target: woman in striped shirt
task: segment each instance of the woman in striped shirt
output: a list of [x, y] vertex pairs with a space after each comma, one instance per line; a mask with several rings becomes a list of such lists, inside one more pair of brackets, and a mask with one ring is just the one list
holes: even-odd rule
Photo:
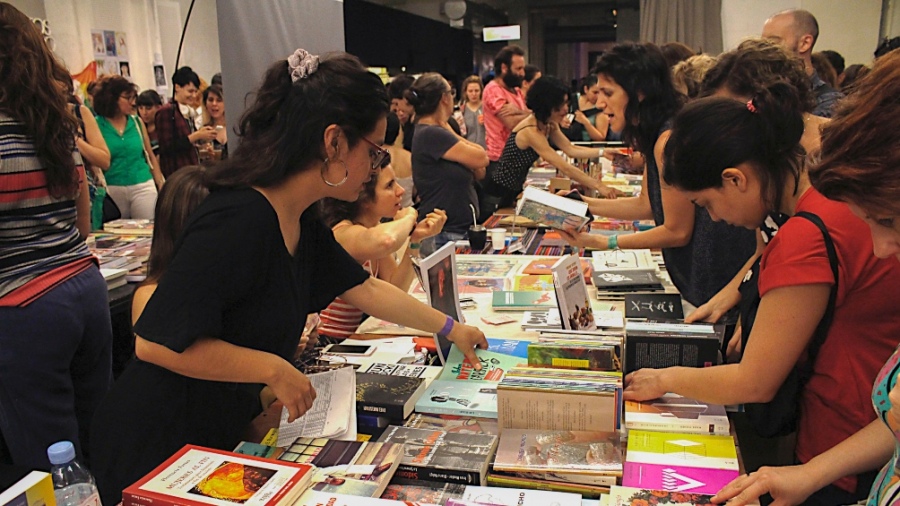
[[82, 237], [90, 231], [90, 203], [83, 165], [75, 145], [77, 121], [66, 104], [72, 85], [71, 78], [46, 45], [34, 24], [23, 13], [0, 1], [0, 189], [0, 309], [0, 464], [5, 460], [22, 467], [46, 469], [50, 466], [45, 450], [52, 442], [71, 440], [82, 457], [93, 412], [110, 385], [112, 333], [105, 281]]
[[[393, 169], [389, 164], [365, 185], [358, 200], [349, 202], [328, 198], [321, 201], [321, 209], [326, 225], [331, 227], [336, 239], [347, 252], [375, 277], [387, 281], [404, 290], [408, 289], [414, 277], [411, 257], [417, 256], [421, 240], [439, 234], [446, 220], [446, 213], [438, 208], [428, 214], [424, 220], [418, 221], [417, 210], [411, 207], [401, 208], [401, 203], [405, 190], [398, 183]], [[341, 340], [354, 333], [361, 322], [363, 312], [339, 297], [321, 313], [320, 337], [333, 340]], [[384, 223], [380, 222], [387, 217], [394, 220]]]

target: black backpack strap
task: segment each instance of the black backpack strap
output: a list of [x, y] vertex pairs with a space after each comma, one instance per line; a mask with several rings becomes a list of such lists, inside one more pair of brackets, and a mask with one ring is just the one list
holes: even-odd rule
[[826, 310], [816, 329], [812, 340], [808, 348], [808, 359], [804, 367], [799, 370], [801, 386], [805, 385], [812, 375], [813, 368], [819, 351], [829, 331], [833, 319], [839, 285], [839, 263], [835, 247], [831, 237], [824, 223], [818, 215], [808, 212], [802, 211], [795, 214], [794, 216], [805, 218], [817, 226], [822, 233], [834, 280], [831, 290]]

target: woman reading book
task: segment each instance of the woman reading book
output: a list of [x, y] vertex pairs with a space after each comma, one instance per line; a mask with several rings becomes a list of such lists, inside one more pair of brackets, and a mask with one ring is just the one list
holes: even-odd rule
[[[876, 61], [872, 73], [857, 84], [856, 90], [838, 109], [831, 122], [823, 128], [821, 157], [817, 165], [809, 169], [812, 186], [828, 198], [849, 204], [850, 210], [867, 224], [871, 232], [875, 256], [894, 262], [900, 259], [900, 224], [897, 217], [900, 213], [900, 150], [900, 129], [884, 127], [900, 115], [900, 103], [895, 98], [900, 95], [900, 51], [894, 51]], [[877, 419], [832, 448], [801, 465], [776, 468], [763, 468], [751, 475], [738, 478], [713, 498], [717, 502], [725, 502], [738, 506], [754, 502], [757, 497], [768, 493], [780, 504], [790, 505], [802, 503], [817, 490], [841, 477], [866, 472], [883, 466], [868, 494], [867, 505], [878, 506], [895, 504], [900, 492], [900, 474], [898, 470], [898, 434], [900, 430], [900, 385], [896, 382], [900, 368], [900, 348], [897, 348], [877, 374], [871, 396]], [[881, 317], [896, 313], [896, 299], [892, 299], [893, 308]]]
[[[446, 220], [446, 213], [437, 208], [419, 222], [417, 210], [411, 207], [402, 208], [401, 203], [405, 190], [399, 185], [392, 167], [388, 166], [378, 171], [378, 175], [365, 184], [359, 198], [352, 202], [331, 198], [324, 199], [319, 202], [323, 220], [332, 230], [338, 243], [372, 275], [388, 282], [404, 291], [408, 290], [415, 276], [412, 257], [418, 257], [421, 241], [440, 232]], [[320, 336], [340, 341], [354, 332], [361, 322], [363, 314], [361, 310], [339, 297], [320, 313], [321, 321]], [[393, 220], [382, 223], [383, 218]]]
[[615, 219], [632, 220], [653, 219], [657, 226], [650, 230], [627, 235], [595, 235], [570, 229], [562, 233], [569, 244], [603, 250], [662, 248], [667, 270], [674, 284], [686, 300], [696, 306], [704, 303], [730, 281], [756, 249], [756, 240], [752, 232], [722, 223], [714, 223], [705, 210], [694, 205], [689, 199], [660, 184], [663, 175], [662, 152], [668, 138], [671, 119], [681, 107], [682, 99], [672, 84], [670, 70], [660, 50], [652, 44], [621, 44], [602, 54], [595, 69], [612, 131], [622, 131], [624, 141], [636, 151], [644, 153], [646, 160], [640, 196], [610, 200], [585, 197], [593, 214]]
[[354, 57], [342, 52], [319, 57], [301, 49], [269, 68], [251, 106], [240, 121], [241, 144], [229, 159], [209, 169], [210, 194], [192, 215], [177, 244], [175, 254], [134, 328], [136, 360], [125, 370], [97, 412], [90, 442], [95, 454], [91, 465], [105, 504], [117, 504], [122, 490], [188, 443], [229, 450], [239, 442], [249, 422], [261, 412], [259, 391], [265, 384], [284, 405], [291, 422], [307, 411], [316, 397], [309, 380], [290, 363], [308, 313], [320, 311], [338, 295], [365, 312], [396, 323], [447, 336], [476, 364], [475, 346], [486, 348], [485, 336], [476, 328], [461, 324], [424, 305], [387, 282], [371, 277], [339, 244], [309, 208], [324, 197], [354, 201], [375, 170], [389, 163], [382, 142], [389, 103], [382, 82]]
[[[900, 322], [893, 295], [900, 284], [900, 266], [895, 259], [876, 259], [871, 255], [872, 237], [846, 204], [829, 200], [811, 186], [800, 141], [804, 127], [801, 101], [795, 87], [782, 82], [773, 84], [746, 103], [725, 97], [709, 97], [692, 102], [676, 117], [666, 149], [666, 182], [715, 218], [751, 229], [764, 226], [778, 229], [764, 249], [758, 269], [741, 290], [743, 296], [741, 312], [743, 353], [739, 363], [703, 368], [640, 369], [626, 376], [625, 399], [646, 400], [671, 392], [704, 402], [720, 404], [767, 403], [774, 399], [795, 366], [802, 370], [799, 388], [795, 461], [807, 463], [871, 423], [875, 417], [869, 399], [877, 372], [896, 348]], [[865, 497], [873, 477], [858, 469], [846, 475], [834, 473], [812, 500], [812, 504], [849, 504]], [[751, 418], [757, 432], [767, 421]], [[747, 411], [752, 417], [758, 407], [750, 406]]]

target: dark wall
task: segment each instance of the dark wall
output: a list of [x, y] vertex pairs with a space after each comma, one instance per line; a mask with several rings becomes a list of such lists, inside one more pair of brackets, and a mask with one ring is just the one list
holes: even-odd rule
[[392, 70], [406, 67], [406, 73], [417, 73], [429, 71], [437, 71], [454, 80], [459, 80], [473, 72], [473, 36], [470, 30], [452, 28], [447, 24], [405, 12], [359, 0], [344, 0], [344, 30], [346, 51], [357, 56], [368, 66], [386, 67]]

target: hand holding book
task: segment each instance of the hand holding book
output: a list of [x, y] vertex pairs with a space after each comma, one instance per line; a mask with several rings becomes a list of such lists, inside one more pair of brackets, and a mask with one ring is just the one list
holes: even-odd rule
[[267, 382], [277, 399], [283, 403], [289, 414], [288, 422], [292, 422], [304, 414], [311, 408], [316, 397], [316, 392], [307, 376], [299, 371], [290, 363], [277, 357], [280, 363], [273, 374], [273, 379]]
[[481, 370], [481, 364], [475, 352], [475, 347], [484, 350], [488, 349], [488, 343], [482, 331], [475, 327], [456, 322], [447, 337], [461, 351], [468, 361], [477, 370]]

